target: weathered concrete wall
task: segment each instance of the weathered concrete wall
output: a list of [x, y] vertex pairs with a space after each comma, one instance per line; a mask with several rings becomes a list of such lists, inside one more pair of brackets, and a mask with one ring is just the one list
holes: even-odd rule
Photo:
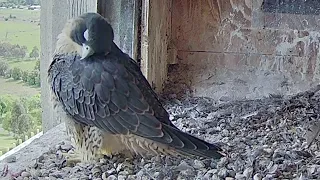
[[[309, 88], [313, 84], [319, 82], [319, 43], [320, 33], [318, 33], [320, 16], [313, 12], [301, 13], [301, 8], [296, 10], [292, 6], [288, 5], [280, 8], [289, 8], [281, 13], [263, 12], [261, 7], [264, 0], [214, 0], [210, 1], [204, 0], [173, 0], [172, 15], [172, 40], [178, 53], [176, 59], [168, 61], [177, 62], [182, 67], [183, 71], [171, 72], [171, 74], [179, 74], [179, 81], [185, 84], [193, 90], [194, 95], [213, 97], [217, 99], [226, 96], [230, 98], [255, 98], [267, 95], [271, 93], [280, 93], [285, 94], [292, 93]], [[300, 3], [299, 7], [307, 7], [302, 4], [309, 2], [300, 0], [295, 3]]]
[[46, 132], [47, 131], [61, 122], [56, 114], [51, 110], [53, 109], [51, 99], [50, 100], [49, 87], [47, 81], [47, 71], [50, 64], [52, 60], [52, 54], [54, 50], [57, 36], [61, 31], [67, 19], [77, 16], [85, 12], [96, 12], [97, 8], [97, 0], [62, 0], [64, 1], [56, 0], [41, 0], [41, 16], [40, 20], [41, 28], [40, 26], [41, 58], [40, 64], [41, 76], [41, 100], [43, 113], [42, 118], [43, 131]]

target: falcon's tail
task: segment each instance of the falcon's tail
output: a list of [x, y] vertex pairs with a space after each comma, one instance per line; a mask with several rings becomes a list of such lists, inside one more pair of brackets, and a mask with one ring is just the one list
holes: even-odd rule
[[223, 151], [218, 145], [209, 143], [205, 141], [191, 135], [187, 133], [180, 131], [179, 129], [164, 125], [166, 126], [163, 127], [163, 131], [172, 138], [172, 142], [166, 144], [174, 148], [178, 151], [183, 155], [185, 154], [190, 155], [194, 155], [203, 157], [208, 158], [212, 158], [217, 159], [226, 156], [223, 152]]

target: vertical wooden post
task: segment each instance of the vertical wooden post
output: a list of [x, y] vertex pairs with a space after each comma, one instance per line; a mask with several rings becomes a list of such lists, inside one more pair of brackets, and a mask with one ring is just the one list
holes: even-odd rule
[[142, 11], [141, 34], [141, 67], [142, 71], [152, 86], [158, 92], [162, 91], [163, 85], [167, 77], [167, 69], [168, 47], [169, 40], [170, 36], [171, 18], [171, 10], [172, 0], [165, 0], [161, 1], [157, 0], [142, 0]]

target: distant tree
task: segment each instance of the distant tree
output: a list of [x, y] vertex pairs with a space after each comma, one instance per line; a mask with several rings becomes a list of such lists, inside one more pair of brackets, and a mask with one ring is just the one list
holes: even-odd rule
[[22, 114], [18, 117], [18, 121], [17, 130], [16, 134], [20, 135], [25, 134], [31, 130], [32, 128], [33, 130], [33, 121], [34, 121], [32, 116], [29, 114]]
[[25, 0], [26, 5], [34, 5], [35, 4], [35, 0]]
[[5, 78], [11, 78], [12, 76], [12, 69], [8, 69], [5, 73]]
[[4, 114], [2, 121], [2, 127], [4, 130], [11, 131], [11, 127], [12, 121], [11, 116], [11, 112], [8, 112]]
[[23, 82], [27, 83], [28, 81], [28, 71], [22, 71], [22, 77], [21, 77], [23, 81]]
[[6, 112], [7, 105], [6, 104], [1, 98], [0, 101], [0, 117], [2, 117]]
[[12, 71], [12, 78], [15, 80], [20, 80], [22, 76], [22, 70], [20, 68], [16, 67], [14, 67]]
[[25, 101], [25, 107], [27, 108], [28, 112], [29, 112], [35, 109], [40, 109], [41, 107], [41, 103], [40, 96], [42, 95], [38, 94], [36, 95], [35, 95], [31, 97], [26, 98]]
[[33, 71], [35, 78], [35, 85], [38, 87], [42, 86], [41, 85], [40, 73], [41, 72], [36, 70], [34, 71]]
[[40, 71], [40, 60], [38, 60], [35, 65], [34, 70], [36, 70]]
[[26, 0], [7, 0], [8, 3], [11, 3], [15, 5], [25, 5], [26, 4]]
[[10, 68], [9, 67], [8, 63], [4, 61], [0, 61], [0, 76], [5, 76], [6, 71]]
[[0, 56], [2, 56], [6, 57], [11, 56], [11, 52], [10, 52], [12, 48], [12, 45], [8, 43], [0, 43]]
[[25, 108], [21, 102], [20, 100], [15, 100], [12, 107], [11, 114], [11, 122], [10, 127], [12, 132], [16, 134], [19, 134], [19, 122], [20, 124], [19, 120], [22, 120], [18, 118], [21, 116], [21, 115], [26, 113], [26, 109]]
[[28, 79], [28, 84], [31, 85], [35, 85], [39, 87], [40, 87], [40, 75], [39, 71], [35, 70], [31, 71], [33, 72], [29, 72]]
[[27, 50], [26, 48], [22, 47], [21, 46], [16, 44], [17, 45], [13, 45], [10, 50], [11, 52], [11, 56], [17, 58], [24, 58], [26, 56]]
[[42, 111], [39, 107], [38, 109], [33, 109], [30, 113], [30, 114], [33, 118], [34, 122], [32, 123], [36, 126], [41, 126], [42, 124]]
[[36, 58], [34, 59], [39, 58], [39, 50], [37, 46], [34, 46], [32, 50], [29, 55], [30, 58]]
[[1, 95], [0, 98], [1, 105], [2, 103], [5, 104], [1, 107], [5, 107], [4, 108], [2, 112], [4, 114], [8, 112], [11, 112], [13, 104], [16, 98], [10, 95]]

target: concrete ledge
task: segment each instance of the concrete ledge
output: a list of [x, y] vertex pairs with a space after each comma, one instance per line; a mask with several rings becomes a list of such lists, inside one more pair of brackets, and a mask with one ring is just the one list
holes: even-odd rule
[[25, 142], [16, 147], [2, 156], [0, 158], [0, 172], [7, 165], [10, 172], [16, 173], [21, 171], [25, 169], [29, 165], [37, 158], [41, 156], [44, 153], [49, 151], [51, 147], [54, 147], [63, 141], [67, 142], [69, 141], [67, 137], [66, 132], [65, 124], [63, 122], [57, 126], [45, 133], [46, 134], [38, 133], [37, 135]]

